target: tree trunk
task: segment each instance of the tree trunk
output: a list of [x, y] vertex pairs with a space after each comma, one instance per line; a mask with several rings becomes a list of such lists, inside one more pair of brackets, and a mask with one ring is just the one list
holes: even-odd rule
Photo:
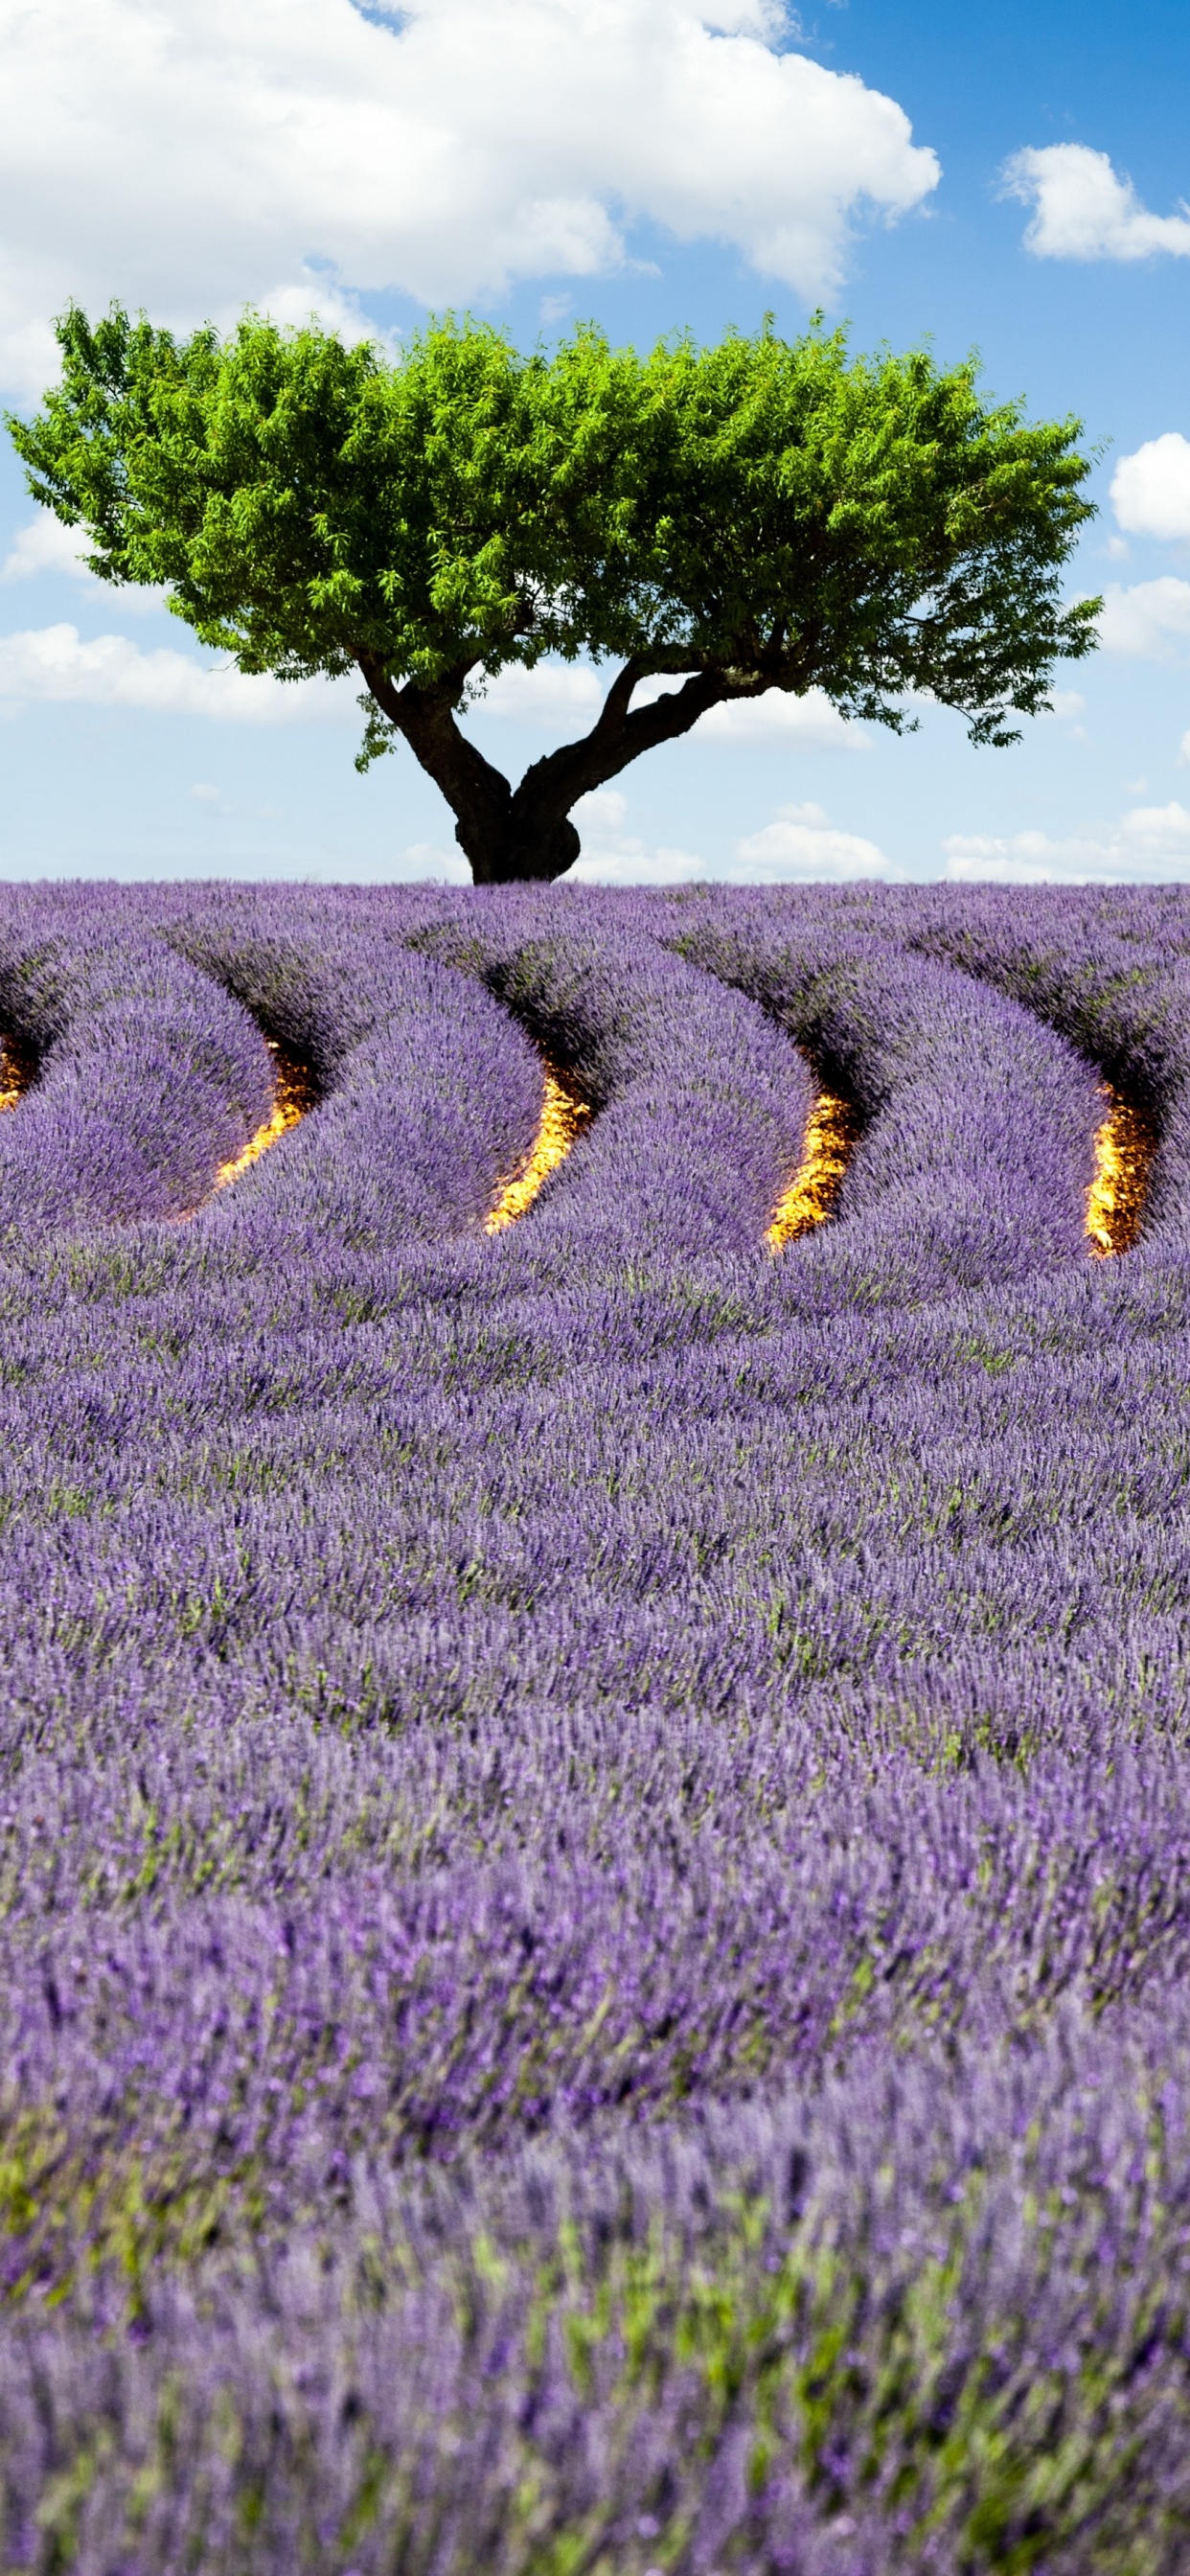
[[681, 686], [634, 711], [630, 699], [646, 670], [630, 661], [617, 675], [592, 732], [579, 742], [562, 746], [532, 765], [515, 791], [459, 729], [455, 713], [469, 671], [465, 667], [433, 687], [395, 686], [372, 655], [360, 651], [357, 660], [372, 696], [443, 793], [455, 816], [455, 837], [470, 863], [475, 883], [552, 882], [565, 873], [580, 855], [581, 841], [569, 813], [580, 797], [605, 783], [644, 751], [685, 733], [707, 709], [727, 698], [754, 695], [772, 683], [769, 676], [702, 672], [685, 678]]
[[515, 797], [510, 794], [505, 818], [477, 831], [462, 819], [456, 820], [455, 837], [470, 863], [474, 883], [552, 882], [566, 872], [581, 854], [580, 834], [567, 815], [552, 822], [517, 817]]

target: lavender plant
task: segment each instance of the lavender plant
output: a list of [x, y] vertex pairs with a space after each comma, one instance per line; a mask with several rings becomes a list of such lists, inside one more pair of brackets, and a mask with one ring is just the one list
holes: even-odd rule
[[[234, 889], [10, 889], [0, 905], [0, 1016], [32, 1078], [0, 1125], [0, 1617], [5, 1679], [0, 1827], [0, 2561], [38, 2575], [465, 2576], [727, 2576], [979, 2576], [994, 2569], [1180, 2576], [1190, 2538], [1186, 2148], [1190, 2071], [1190, 1643], [1185, 981], [1190, 909], [1181, 893]], [[1144, 1103], [1160, 1138], [1137, 1250], [1093, 1260], [1084, 1219], [1104, 1079]], [[857, 1142], [831, 1221], [774, 1255], [764, 1233], [823, 1083], [851, 1101]], [[544, 1053], [567, 1066], [592, 1115], [525, 1215], [494, 1238], [483, 1222], [541, 1118]], [[235, 1181], [213, 1183], [269, 1109], [278, 1044], [306, 1063], [318, 1105]]]

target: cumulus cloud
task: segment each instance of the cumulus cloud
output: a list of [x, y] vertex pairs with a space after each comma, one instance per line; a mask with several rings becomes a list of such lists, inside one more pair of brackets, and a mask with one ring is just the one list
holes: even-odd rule
[[947, 878], [963, 882], [1070, 883], [1180, 880], [1190, 877], [1190, 811], [1178, 801], [1162, 806], [1137, 807], [1124, 814], [1117, 822], [1057, 840], [1039, 832], [1025, 832], [1009, 837], [954, 835], [945, 840]]
[[0, 567], [0, 582], [7, 583], [36, 577], [44, 573], [72, 575], [77, 578], [90, 578], [83, 558], [90, 542], [81, 530], [66, 526], [47, 510], [39, 510], [34, 519], [15, 532], [9, 553]]
[[[816, 687], [800, 696], [773, 687], [757, 698], [724, 703], [710, 709], [689, 732], [688, 741], [750, 749], [798, 748], [807, 750], [836, 749], [860, 750], [869, 747], [869, 738], [859, 726], [844, 719], [824, 691]], [[683, 678], [653, 675], [636, 686], [632, 706], [640, 708], [680, 689]]]
[[1125, 657], [1158, 660], [1172, 660], [1190, 637], [1190, 583], [1172, 576], [1165, 576], [1127, 588], [1112, 584], [1106, 592], [1097, 630], [1101, 648]]
[[532, 669], [509, 665], [486, 684], [483, 695], [475, 702], [472, 712], [540, 729], [575, 728], [582, 732], [588, 731], [599, 713], [605, 694], [605, 685], [590, 665], [542, 662]]
[[1190, 210], [1183, 205], [1175, 216], [1154, 216], [1142, 205], [1130, 180], [1117, 174], [1107, 154], [1075, 143], [1019, 151], [1005, 166], [1005, 192], [1034, 207], [1025, 235], [1025, 246], [1038, 257], [1134, 262], [1157, 254], [1190, 255]]
[[1181, 433], [1169, 432], [1142, 445], [1137, 451], [1118, 462], [1109, 491], [1118, 524], [1130, 532], [1170, 540], [1190, 537], [1190, 443]]
[[[85, 560], [90, 541], [81, 530], [64, 525], [49, 510], [38, 510], [34, 518], [15, 532], [10, 550], [0, 567], [0, 585], [47, 575], [68, 576], [95, 590], [111, 591], [91, 574]], [[120, 595], [122, 611], [139, 615], [156, 611], [165, 596], [164, 591], [151, 586], [122, 585]]]
[[775, 820], [760, 831], [739, 841], [734, 854], [733, 877], [767, 880], [812, 879], [836, 880], [892, 876], [895, 872], [876, 843], [833, 827], [825, 810], [814, 802], [783, 806]]
[[857, 724], [845, 720], [824, 692], [816, 688], [799, 697], [775, 688], [756, 699], [742, 700], [712, 708], [694, 728], [690, 739], [747, 749], [841, 750], [858, 751], [869, 747], [869, 738]]
[[128, 638], [112, 634], [84, 642], [76, 626], [66, 622], [0, 636], [0, 702], [11, 706], [32, 702], [77, 703], [170, 715], [199, 715], [226, 721], [272, 724], [307, 720], [358, 721], [351, 685], [316, 681], [286, 684], [267, 677], [246, 677], [234, 668], [204, 664], [169, 648], [143, 652]]
[[583, 797], [573, 811], [583, 844], [583, 853], [566, 880], [610, 884], [675, 884], [704, 878], [707, 872], [702, 859], [677, 847], [662, 845], [650, 849], [638, 838], [624, 830], [629, 805], [622, 791], [601, 788]]
[[741, 882], [833, 880], [896, 875], [876, 843], [836, 828], [821, 805], [811, 802], [783, 806], [772, 824], [738, 842], [728, 858], [711, 868], [699, 857], [681, 848], [663, 846], [651, 849], [625, 829], [629, 804], [621, 791], [603, 788], [581, 799], [573, 814], [583, 839], [583, 854], [573, 872], [577, 879], [590, 882], [670, 884], [708, 878]]
[[358, 295], [399, 288], [431, 304], [497, 294], [515, 278], [596, 275], [624, 263], [642, 220], [683, 241], [718, 239], [810, 299], [830, 294], [841, 278], [857, 213], [893, 220], [923, 202], [940, 175], [897, 102], [789, 48], [790, 28], [778, 0], [412, 0], [387, 12], [330, 0], [152, 0], [0, 0], [6, 107], [0, 198], [0, 362], [9, 384], [38, 390], [53, 361], [47, 319], [71, 294], [100, 307], [114, 294], [178, 325], [228, 316], [249, 298], [291, 319], [312, 308], [361, 330]]

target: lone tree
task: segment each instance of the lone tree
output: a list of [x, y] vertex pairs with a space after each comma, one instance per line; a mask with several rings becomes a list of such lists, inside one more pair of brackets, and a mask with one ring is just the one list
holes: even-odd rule
[[[1044, 708], [1053, 662], [1089, 652], [1098, 601], [1062, 606], [1059, 579], [1089, 507], [1075, 421], [1030, 426], [1018, 404], [987, 406], [970, 364], [942, 371], [925, 352], [851, 359], [841, 335], [729, 337], [709, 350], [680, 337], [642, 357], [582, 327], [552, 355], [521, 356], [496, 329], [447, 321], [392, 358], [315, 326], [287, 332], [250, 312], [224, 341], [208, 326], [183, 342], [116, 307], [94, 329], [76, 307], [59, 321], [63, 376], [32, 423], [9, 420], [35, 498], [91, 538], [90, 568], [108, 581], [165, 584], [171, 609], [248, 673], [362, 675], [369, 695], [361, 766], [402, 736], [447, 799], [476, 882], [558, 878], [580, 853], [571, 808], [647, 749], [685, 734], [709, 708], [766, 692], [822, 690], [841, 712], [903, 730], [913, 692], [961, 710], [977, 744], [1014, 741], [1008, 718]], [[494, 674], [550, 655], [617, 665], [592, 731], [533, 763], [515, 790], [468, 738], [457, 718]]]

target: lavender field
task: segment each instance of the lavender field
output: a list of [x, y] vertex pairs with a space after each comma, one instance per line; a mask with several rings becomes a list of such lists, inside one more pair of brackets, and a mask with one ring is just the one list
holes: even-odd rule
[[1190, 2556], [1190, 905], [1186, 891], [343, 889], [12, 887], [0, 901], [3, 1642], [0, 2565], [45, 2576], [649, 2576], [853, 2576], [1002, 2569], [1177, 2576]]

